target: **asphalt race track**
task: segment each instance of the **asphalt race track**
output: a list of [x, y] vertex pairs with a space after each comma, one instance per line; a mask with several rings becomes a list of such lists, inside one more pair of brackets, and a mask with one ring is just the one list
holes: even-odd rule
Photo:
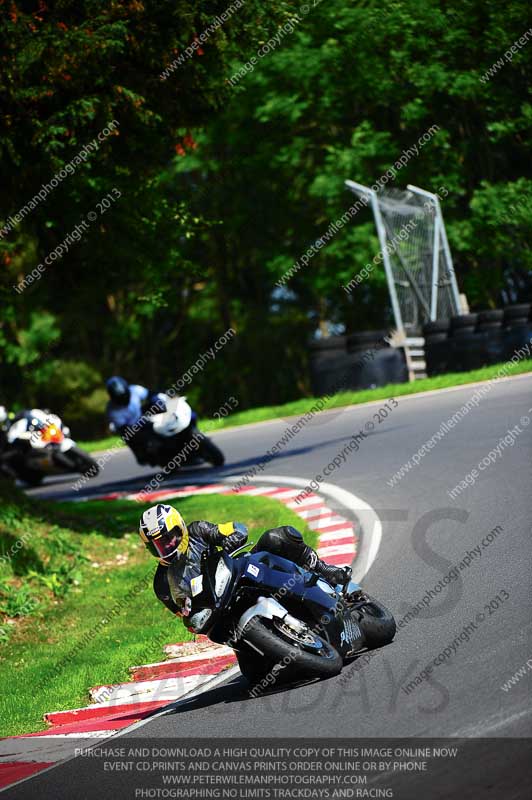
[[[375, 429], [360, 442], [360, 449], [324, 479], [356, 494], [374, 507], [383, 522], [383, 536], [378, 556], [364, 582], [365, 589], [389, 605], [398, 620], [459, 563], [498, 527], [491, 541], [467, 559], [471, 564], [429, 601], [427, 607], [400, 629], [393, 644], [377, 652], [359, 669], [349, 667], [337, 678], [249, 700], [244, 691], [244, 680], [236, 677], [195, 699], [182, 701], [172, 713], [156, 718], [127, 735], [134, 737], [306, 737], [532, 737], [529, 676], [505, 693], [500, 687], [532, 656], [530, 611], [532, 538], [531, 531], [532, 375], [496, 383], [474, 409], [442, 438], [392, 489], [386, 482], [476, 391], [472, 386], [436, 394], [398, 399], [398, 405], [380, 424], [375, 416], [384, 403], [320, 413], [265, 469], [264, 473], [313, 479], [341, 450], [353, 435], [373, 421]], [[227, 465], [221, 470], [186, 470], [180, 483], [244, 473], [280, 438], [289, 421], [281, 420], [218, 433], [214, 438], [226, 453]], [[128, 450], [118, 452], [88, 489], [141, 488], [154, 470], [139, 470]], [[452, 500], [447, 493], [492, 451], [511, 428], [513, 445], [501, 446], [494, 462], [479, 472], [476, 482]], [[407, 692], [402, 688], [451, 644], [472, 620], [476, 624], [421, 684]], [[15, 798], [31, 786], [38, 797], [41, 782], [69, 780], [73, 769], [71, 762], [12, 790]], [[47, 484], [31, 494], [66, 496], [72, 483], [72, 479]]]

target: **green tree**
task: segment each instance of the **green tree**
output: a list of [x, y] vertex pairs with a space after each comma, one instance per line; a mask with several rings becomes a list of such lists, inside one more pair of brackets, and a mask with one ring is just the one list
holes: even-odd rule
[[[229, 90], [226, 81], [233, 57], [257, 45], [265, 28], [287, 17], [287, 3], [277, 0], [269, 4], [267, 15], [258, 0], [235, 3], [227, 21], [220, 20], [230, 4], [219, 0], [191, 4], [166, 0], [100, 3], [93, 0], [55, 4], [4, 2], [0, 22], [0, 100], [4, 113], [0, 122], [0, 176], [4, 190], [0, 202], [0, 286], [3, 308], [0, 337], [4, 344], [2, 379], [7, 401], [19, 397], [24, 357], [11, 357], [36, 319], [51, 314], [60, 324], [60, 343], [41, 342], [40, 357], [84, 360], [101, 372], [119, 368], [155, 382], [176, 377], [176, 371], [187, 364], [188, 351], [168, 360], [185, 322], [195, 276], [202, 268], [183, 254], [185, 244], [203, 226], [200, 218], [188, 211], [187, 200], [173, 182], [172, 161], [196, 146], [190, 129], [203, 125], [222, 107]], [[79, 226], [87, 225], [79, 241], [68, 241], [68, 251], [49, 264], [41, 279], [28, 281], [23, 293], [14, 291]], [[203, 36], [201, 42], [180, 65], [175, 61]], [[113, 198], [108, 210], [100, 207], [104, 196]], [[46, 186], [42, 200], [36, 196]], [[13, 219], [20, 208], [22, 219]]]

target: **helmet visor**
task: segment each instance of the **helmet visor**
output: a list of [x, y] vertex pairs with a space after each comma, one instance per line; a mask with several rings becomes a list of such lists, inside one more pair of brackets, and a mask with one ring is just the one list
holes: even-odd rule
[[181, 539], [182, 538], [180, 532], [165, 536], [159, 536], [156, 538], [151, 538], [151, 542], [159, 558], [168, 559], [177, 552]]

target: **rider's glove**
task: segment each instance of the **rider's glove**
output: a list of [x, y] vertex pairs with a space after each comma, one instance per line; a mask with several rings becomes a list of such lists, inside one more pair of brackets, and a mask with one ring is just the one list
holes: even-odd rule
[[185, 597], [183, 601], [182, 608], [178, 613], [180, 616], [187, 617], [189, 616], [192, 608], [192, 601], [190, 597]]
[[246, 543], [248, 536], [247, 528], [244, 524], [236, 522], [229, 522], [217, 526], [222, 537], [221, 544], [226, 552], [231, 552], [241, 547]]

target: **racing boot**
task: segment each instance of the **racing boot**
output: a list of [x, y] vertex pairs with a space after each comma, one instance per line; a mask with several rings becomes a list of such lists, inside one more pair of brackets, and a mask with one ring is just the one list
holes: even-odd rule
[[265, 550], [291, 560], [308, 570], [316, 573], [334, 586], [347, 584], [351, 578], [352, 571], [350, 567], [337, 567], [328, 564], [320, 559], [317, 554], [310, 546], [306, 545], [300, 532], [292, 526], [280, 526], [264, 532], [255, 545], [252, 552], [257, 552]]

